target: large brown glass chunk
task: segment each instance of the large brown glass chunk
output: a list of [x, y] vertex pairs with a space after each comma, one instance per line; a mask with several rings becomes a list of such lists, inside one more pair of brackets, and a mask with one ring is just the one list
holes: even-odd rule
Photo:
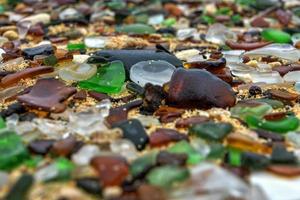
[[77, 91], [74, 87], [69, 87], [67, 86], [63, 83], [55, 79], [51, 78], [48, 79], [41, 79], [37, 81], [37, 82], [32, 88], [29, 93], [22, 95], [17, 98], [19, 102], [20, 102], [26, 105], [26, 106], [45, 111], [57, 113], [63, 112], [66, 108], [66, 105], [62, 102], [67, 99]]
[[219, 78], [204, 70], [194, 69], [187, 70], [185, 69], [177, 69], [174, 73], [169, 84], [169, 88], [168, 92], [167, 103], [170, 105], [187, 108], [201, 108], [222, 107], [220, 108], [232, 107], [235, 103], [236, 100], [234, 92], [230, 86]]

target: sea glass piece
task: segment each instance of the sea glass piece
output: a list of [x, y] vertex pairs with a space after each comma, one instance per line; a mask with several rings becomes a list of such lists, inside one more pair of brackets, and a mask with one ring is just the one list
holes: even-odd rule
[[[94, 107], [92, 107], [88, 110], [82, 112], [74, 113], [69, 115], [69, 121], [68, 128], [70, 132], [78, 134], [82, 136], [88, 136], [92, 134], [97, 132], [106, 131], [107, 129], [106, 125], [104, 124], [104, 120], [108, 115], [111, 104], [109, 100], [105, 99], [98, 104]], [[85, 119], [89, 119], [90, 120], [85, 120]]]
[[4, 102], [5, 100], [10, 98], [16, 95], [20, 92], [24, 90], [26, 87], [21, 85], [17, 85], [17, 86], [10, 87], [5, 89], [2, 89], [0, 92], [0, 102]]
[[211, 140], [217, 140], [215, 141], [221, 140], [233, 130], [233, 126], [231, 124], [227, 123], [223, 123], [207, 122], [203, 122], [203, 123], [192, 126], [189, 130], [189, 134], [193, 134], [204, 139]]
[[17, 23], [17, 28], [20, 39], [24, 39], [26, 36], [29, 30], [32, 25], [31, 21], [22, 21]]
[[298, 43], [300, 40], [300, 33], [295, 33], [297, 34], [293, 34], [291, 38], [292, 41], [294, 45]]
[[181, 153], [187, 154], [188, 157], [187, 162], [189, 164], [196, 164], [203, 160], [204, 158], [191, 144], [185, 140], [181, 140], [183, 141], [178, 142], [172, 146], [168, 149], [169, 152], [174, 153], [183, 154]]
[[150, 171], [146, 178], [149, 183], [156, 186], [165, 187], [169, 187], [178, 182], [180, 182], [186, 180], [189, 176], [190, 175], [188, 170], [187, 169], [171, 165], [165, 165], [167, 166], [157, 167]]
[[74, 8], [66, 8], [66, 9], [59, 13], [59, 19], [62, 20], [75, 19], [79, 17], [80, 17], [80, 13]]
[[6, 127], [6, 124], [3, 118], [1, 116], [0, 119], [0, 129], [2, 129]]
[[72, 63], [71, 65], [60, 69], [58, 73], [60, 78], [65, 81], [79, 81], [86, 80], [90, 78], [96, 74], [97, 70], [97, 66], [91, 64], [83, 63], [82, 64], [76, 63]]
[[38, 23], [48, 24], [50, 22], [51, 18], [49, 14], [47, 13], [41, 13], [33, 15], [23, 18], [20, 22], [29, 21], [30, 21], [32, 25], [34, 25]]
[[243, 55], [252, 58], [257, 58], [263, 56], [273, 56], [290, 61], [295, 62], [296, 62], [299, 60], [300, 56], [300, 51], [293, 46], [289, 44], [271, 44], [264, 47], [250, 51], [245, 52]]
[[134, 144], [134, 143], [127, 139], [119, 139], [112, 141], [110, 145], [110, 148], [112, 152], [120, 155], [124, 157], [129, 160], [133, 160], [137, 158], [138, 154], [137, 155], [137, 150]]
[[247, 135], [243, 134], [235, 133], [230, 133], [226, 138], [227, 146], [233, 148], [238, 149], [242, 151], [248, 151], [253, 153], [264, 154], [270, 154], [272, 151], [271, 147], [270, 147], [265, 144], [263, 144]]
[[5, 170], [9, 170], [17, 166], [23, 162], [24, 160], [28, 158], [28, 153], [26, 148], [23, 144], [21, 140], [21, 137], [17, 135], [13, 132], [8, 130], [4, 131], [2, 131], [0, 135], [0, 169]]
[[283, 134], [289, 131], [293, 131], [297, 129], [299, 125], [299, 119], [295, 117], [291, 116], [285, 118], [281, 120], [272, 121], [268, 121], [263, 119], [259, 119], [258, 117], [248, 115], [245, 119], [249, 127], [255, 128], [259, 128]]
[[279, 83], [283, 83], [283, 80], [279, 73], [277, 71], [265, 72], [254, 71], [249, 74], [251, 79], [253, 83], [257, 83], [260, 82], [270, 84]]
[[266, 114], [272, 111], [272, 107], [270, 105], [266, 104], [264, 104], [256, 106], [249, 106], [241, 104], [237, 104], [237, 105], [231, 108], [230, 110], [231, 114], [233, 117], [237, 117], [241, 119], [245, 119], [245, 117], [249, 115], [253, 115], [256, 116], [261, 117]]
[[230, 50], [226, 51], [222, 51], [223, 56], [226, 60], [226, 63], [240, 63], [241, 60], [240, 57], [245, 51], [243, 50]]
[[85, 45], [89, 48], [104, 48], [106, 45], [108, 41], [108, 37], [98, 36], [88, 36], [90, 37], [85, 37], [84, 42]]
[[116, 93], [120, 92], [125, 81], [125, 71], [123, 63], [120, 61], [114, 61], [110, 63], [105, 65], [98, 68], [97, 72], [94, 76], [87, 80], [81, 81], [79, 83], [79, 87], [81, 88], [90, 90], [98, 92], [109, 93]]
[[283, 76], [284, 81], [289, 82], [300, 82], [300, 71], [291, 71], [289, 72]]
[[155, 33], [155, 29], [151, 26], [144, 24], [131, 24], [129, 25], [123, 25], [116, 28], [116, 32], [131, 34], [135, 34], [139, 35], [146, 34], [150, 34]]
[[68, 43], [67, 48], [70, 52], [71, 51], [84, 50], [85, 48], [85, 44], [83, 43]]
[[130, 172], [133, 177], [135, 177], [139, 175], [151, 167], [155, 166], [156, 162], [157, 152], [151, 152], [146, 154], [145, 154], [139, 157], [132, 162], [130, 168]]
[[210, 26], [206, 35], [206, 40], [209, 42], [216, 43], [214, 44], [224, 45], [226, 41], [227, 40], [231, 40], [236, 41], [237, 39], [237, 35], [233, 32], [228, 29], [228, 28], [221, 24], [217, 24], [219, 23]]
[[185, 29], [179, 29], [177, 32], [176, 37], [179, 38], [177, 39], [182, 41], [184, 40], [192, 37], [197, 33], [197, 29], [193, 28], [189, 28]]
[[261, 34], [262, 38], [268, 41], [271, 41], [277, 43], [290, 43], [291, 41], [291, 36], [287, 33], [280, 30], [269, 28], [264, 30], [263, 30]]
[[176, 68], [171, 64], [165, 61], [160, 60], [158, 61], [151, 60], [147, 61], [142, 61], [137, 63], [131, 67], [130, 72], [130, 79], [134, 82], [138, 84], [143, 87], [146, 83], [150, 83], [154, 85], [158, 85], [162, 86], [162, 85], [170, 80], [172, 75]]
[[22, 57], [18, 57], [20, 58], [16, 58], [5, 62], [0, 64], [0, 71], [14, 71], [15, 68], [19, 66], [17, 65], [19, 65], [24, 62], [24, 58]]
[[164, 15], [162, 14], [159, 14], [151, 16], [148, 18], [148, 24], [153, 25], [157, 25], [163, 22], [164, 20]]
[[34, 183], [34, 179], [32, 175], [25, 173], [20, 176], [20, 177], [11, 188], [7, 195], [4, 199], [9, 200], [26, 200], [27, 198], [27, 194], [29, 191], [29, 190], [33, 184]]
[[100, 154], [100, 150], [98, 146], [96, 145], [88, 144], [79, 149], [79, 151], [72, 155], [72, 160], [75, 164], [80, 166], [87, 165], [88, 165], [93, 157]]

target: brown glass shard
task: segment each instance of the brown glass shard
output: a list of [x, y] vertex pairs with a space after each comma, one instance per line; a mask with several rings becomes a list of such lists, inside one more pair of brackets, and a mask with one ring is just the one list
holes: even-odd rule
[[240, 50], [247, 50], [247, 51], [263, 47], [272, 43], [268, 42], [256, 42], [250, 43], [242, 42], [226, 41], [226, 45], [228, 45], [231, 49]]
[[69, 87], [67, 86], [63, 83], [57, 80], [52, 78], [47, 78], [49, 79], [39, 79], [35, 85], [32, 88], [29, 93], [22, 95], [17, 98], [19, 102], [20, 102], [26, 105], [26, 106], [45, 111], [50, 112], [58, 113], [62, 112], [66, 109], [66, 105], [62, 103], [77, 91], [74, 87]]
[[187, 128], [191, 126], [205, 122], [209, 120], [209, 118], [204, 116], [194, 116], [192, 117], [180, 119], [176, 122], [176, 128]]
[[45, 66], [41, 66], [39, 67], [27, 68], [21, 71], [11, 74], [8, 75], [2, 78], [1, 81], [0, 86], [5, 88], [17, 83], [19, 80], [33, 77], [41, 74], [50, 73], [54, 71], [54, 69], [53, 67]]
[[283, 100], [292, 101], [297, 99], [299, 95], [295, 93], [291, 93], [285, 90], [274, 89], [270, 89], [269, 91], [268, 89], [268, 94], [270, 94], [271, 98], [274, 99]]
[[184, 69], [177, 69], [173, 74], [169, 86], [167, 101], [167, 104], [185, 108], [203, 108], [205, 109], [213, 107], [222, 107], [220, 108], [232, 107], [236, 101], [235, 94], [231, 87], [225, 82], [205, 70], [193, 69], [188, 70]]
[[110, 109], [110, 111], [109, 115], [106, 119], [109, 124], [111, 125], [117, 122], [118, 122], [122, 121], [127, 120], [127, 116], [129, 111], [134, 108], [141, 106], [143, 102], [142, 100], [135, 100], [119, 107]]
[[159, 120], [163, 123], [167, 123], [175, 121], [177, 118], [181, 117], [181, 116], [184, 112], [184, 110], [182, 109], [172, 107], [164, 106], [160, 106], [158, 110], [155, 112], [155, 116], [159, 116]]
[[150, 135], [150, 145], [153, 147], [157, 147], [166, 145], [170, 143], [170, 142], [174, 142], [182, 140], [188, 140], [188, 136], [180, 133], [175, 130], [171, 129], [159, 128], [157, 130]]
[[125, 179], [129, 173], [129, 168], [128, 164], [124, 158], [117, 156], [96, 156], [98, 157], [94, 157], [91, 161], [91, 164], [96, 171], [97, 171], [99, 175], [100, 183], [104, 186], [113, 186], [120, 185]]
[[300, 168], [299, 166], [287, 165], [272, 165], [267, 168], [268, 170], [269, 171], [276, 174], [289, 177], [298, 176], [300, 175]]

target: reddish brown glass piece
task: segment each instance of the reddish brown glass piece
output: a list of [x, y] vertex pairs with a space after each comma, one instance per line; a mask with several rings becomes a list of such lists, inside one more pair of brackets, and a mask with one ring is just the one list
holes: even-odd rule
[[96, 156], [98, 157], [94, 157], [91, 161], [91, 164], [96, 171], [97, 171], [99, 175], [100, 183], [104, 186], [113, 186], [120, 185], [125, 179], [129, 173], [129, 166], [125, 159], [121, 157], [117, 156]]
[[223, 108], [235, 106], [236, 99], [235, 94], [231, 87], [228, 84], [212, 74], [204, 70], [194, 69], [187, 70], [185, 69], [177, 69], [174, 73], [169, 84], [169, 87], [167, 100], [167, 104], [186, 108], [196, 108], [205, 109], [215, 107], [219, 107]]
[[175, 126], [177, 127], [175, 128], [187, 128], [191, 126], [205, 122], [209, 120], [209, 118], [204, 116], [194, 116], [192, 117], [180, 119], [176, 122]]
[[26, 105], [26, 106], [45, 111], [50, 112], [58, 113], [62, 112], [66, 109], [66, 105], [63, 102], [76, 92], [76, 89], [73, 87], [69, 87], [67, 86], [63, 83], [55, 79], [51, 78], [47, 79], [39, 79], [35, 85], [32, 88], [29, 93], [25, 94], [22, 95], [17, 98], [19, 102], [20, 102]]
[[226, 45], [228, 45], [231, 49], [240, 50], [247, 50], [247, 51], [263, 47], [267, 45], [271, 44], [271, 42], [256, 42], [250, 43], [242, 42], [226, 41]]
[[54, 71], [54, 69], [53, 67], [45, 66], [41, 66], [39, 67], [27, 68], [21, 71], [11, 74], [8, 75], [2, 78], [1, 81], [0, 86], [5, 88], [15, 84], [22, 79], [31, 78], [38, 75], [48, 73], [50, 73]]
[[170, 142], [174, 142], [182, 140], [188, 140], [188, 136], [180, 133], [175, 130], [171, 129], [158, 128], [157, 130], [150, 135], [150, 145], [153, 147], [157, 147], [166, 145], [170, 143]]

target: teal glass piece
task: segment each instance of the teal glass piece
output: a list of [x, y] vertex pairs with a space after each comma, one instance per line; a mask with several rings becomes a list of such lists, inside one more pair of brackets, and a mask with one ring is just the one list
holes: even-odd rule
[[206, 122], [192, 126], [189, 130], [189, 134], [195, 135], [204, 139], [210, 140], [217, 141], [221, 140], [233, 130], [233, 126], [231, 124], [227, 123], [221, 123], [209, 122]]
[[45, 58], [44, 57], [43, 63], [47, 66], [53, 66], [57, 64], [58, 62], [58, 60], [55, 55], [51, 55], [49, 56]]
[[104, 93], [116, 93], [120, 92], [125, 81], [125, 71], [123, 63], [120, 61], [114, 61], [112, 62], [104, 65], [98, 68], [97, 72], [94, 76], [87, 80], [81, 81], [79, 82], [79, 86], [80, 88], [94, 91]]
[[188, 157], [187, 162], [189, 164], [196, 164], [203, 160], [204, 159], [202, 155], [187, 142], [188, 141], [183, 140], [183, 141], [178, 142], [172, 146], [166, 151], [168, 151], [172, 153], [182, 153], [187, 154]]
[[237, 104], [237, 105], [233, 107], [230, 109], [231, 115], [232, 117], [236, 117], [242, 119], [249, 115], [253, 115], [256, 116], [261, 117], [268, 113], [272, 111], [272, 107], [270, 105], [266, 104], [260, 105], [253, 107], [252, 107], [245, 105], [241, 105]]
[[136, 23], [138, 24], [121, 25], [123, 26], [116, 27], [116, 32], [122, 33], [133, 34], [137, 35], [150, 34], [155, 33], [155, 29], [151, 26], [144, 24], [140, 24]]
[[176, 166], [166, 165], [167, 166], [157, 167], [155, 168], [150, 171], [146, 178], [147, 181], [152, 185], [158, 186], [161, 187], [168, 188], [175, 184], [176, 183], [181, 182], [189, 178], [189, 174], [190, 176], [188, 169]]
[[130, 167], [130, 171], [132, 176], [134, 177], [140, 174], [147, 168], [155, 165], [156, 163], [157, 152], [152, 152], [140, 157], [133, 161]]
[[265, 98], [260, 98], [262, 99], [257, 99], [253, 100], [254, 102], [265, 103], [271, 106], [273, 109], [284, 108], [284, 106], [283, 102], [282, 102], [278, 100], [271, 99]]

